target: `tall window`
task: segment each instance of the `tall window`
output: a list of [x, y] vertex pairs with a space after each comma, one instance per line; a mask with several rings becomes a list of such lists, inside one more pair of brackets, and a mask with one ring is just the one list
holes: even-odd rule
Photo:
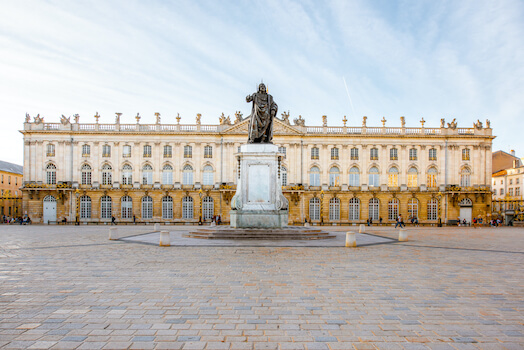
[[214, 174], [212, 166], [208, 165], [205, 165], [203, 169], [203, 185], [210, 186], [212, 186], [214, 183]]
[[398, 160], [398, 149], [394, 148], [391, 148], [390, 151], [390, 160]]
[[212, 146], [205, 146], [204, 149], [204, 158], [211, 158], [213, 157]]
[[310, 199], [309, 204], [309, 212], [310, 220], [320, 220], [320, 199], [315, 197], [315, 198]]
[[350, 151], [350, 159], [353, 160], [358, 160], [359, 158], [359, 152], [358, 148], [352, 148]]
[[433, 167], [432, 167], [428, 169], [427, 174], [427, 186], [432, 188], [437, 187], [437, 169]]
[[329, 186], [340, 186], [340, 172], [338, 168], [339, 167], [333, 167], [330, 169], [329, 176]]
[[378, 149], [376, 148], [371, 148], [370, 151], [370, 160], [378, 160]]
[[437, 150], [435, 148], [431, 148], [430, 150], [429, 148], [428, 156], [430, 161], [436, 161], [437, 159]]
[[170, 196], [164, 196], [162, 199], [162, 218], [165, 219], [172, 219], [173, 217], [173, 198]]
[[143, 150], [143, 157], [150, 158], [152, 154], [152, 149], [151, 145], [144, 145]]
[[112, 215], [112, 199], [111, 197], [106, 195], [106, 196], [101, 197], [101, 218], [104, 219], [110, 219]]
[[132, 168], [129, 164], [125, 164], [122, 169], [122, 184], [125, 185], [131, 185], [132, 183]]
[[55, 145], [53, 144], [47, 144], [47, 149], [46, 156], [49, 157], [55, 156]]
[[184, 158], [192, 158], [192, 146], [186, 145], [188, 146], [184, 146]]
[[286, 147], [282, 146], [281, 146], [278, 148], [278, 152], [283, 154], [285, 159], [286, 157]]
[[52, 185], [56, 185], [56, 166], [53, 164], [48, 164], [46, 168], [46, 183]]
[[319, 168], [315, 166], [310, 169], [310, 186], [320, 186], [320, 172]]
[[147, 185], [151, 185], [153, 182], [153, 169], [151, 165], [147, 164], [143, 166], [142, 173], [142, 184]]
[[82, 147], [82, 156], [86, 157], [90, 156], [90, 145], [86, 144], [85, 143]]
[[368, 178], [369, 186], [376, 187], [380, 186], [379, 185], [379, 171], [377, 167], [371, 167], [368, 174]]
[[388, 186], [391, 187], [398, 187], [398, 169], [395, 167], [391, 167], [388, 172]]
[[167, 185], [172, 185], [173, 183], [173, 168], [171, 165], [167, 164], [163, 166], [162, 173], [162, 184]]
[[331, 148], [331, 160], [338, 160], [339, 158], [339, 149], [335, 147], [333, 148]]
[[409, 160], [412, 161], [416, 161], [418, 158], [417, 154], [417, 150], [416, 148], [412, 148], [410, 149], [409, 150]]
[[207, 196], [203, 198], [202, 203], [202, 212], [203, 220], [210, 220], [213, 218], [214, 212], [214, 202], [212, 197], [208, 196]]
[[102, 156], [105, 157], [110, 157], [111, 155], [111, 146], [109, 145], [103, 145], [102, 148]]
[[132, 206], [132, 198], [129, 196], [123, 196], [121, 199], [121, 218], [124, 219], [129, 219], [133, 217]]
[[151, 219], [153, 216], [153, 201], [151, 197], [149, 196], [144, 196], [142, 199], [142, 218], [145, 219]]
[[471, 186], [471, 172], [468, 167], [463, 167], [460, 174], [460, 186], [463, 187], [467, 187]]
[[165, 145], [163, 149], [163, 157], [166, 158], [171, 158], [172, 156], [172, 146], [168, 145]]
[[360, 200], [357, 198], [354, 197], [349, 200], [349, 210], [348, 219], [351, 221], [359, 220], [360, 206]]
[[319, 158], [319, 148], [315, 147], [311, 148], [311, 159], [316, 160], [320, 159]]
[[395, 198], [392, 198], [388, 203], [388, 220], [396, 220], [398, 216], [399, 212], [399, 200]]
[[336, 198], [331, 198], [329, 202], [329, 220], [332, 221], [336, 221], [340, 220], [340, 199]]
[[182, 203], [182, 218], [185, 219], [192, 219], [193, 217], [193, 200], [191, 197], [187, 196], [183, 198]]
[[414, 198], [413, 198], [408, 201], [408, 219], [412, 218], [413, 217], [418, 219], [418, 200]]
[[84, 164], [81, 168], [81, 184], [84, 185], [91, 185], [92, 173], [91, 168], [88, 164]]
[[470, 159], [470, 149], [466, 148], [462, 150], [462, 160], [465, 161], [469, 161]]
[[132, 157], [131, 156], [131, 146], [129, 145], [124, 145], [123, 148], [123, 154], [122, 154], [124, 158]]
[[349, 172], [349, 186], [356, 187], [356, 186], [360, 186], [360, 176], [359, 169], [356, 167], [352, 167]]
[[368, 216], [373, 220], [379, 220], [379, 199], [377, 198], [372, 198], [369, 200], [368, 211]]
[[91, 198], [85, 195], [80, 197], [80, 218], [84, 219], [89, 218], [91, 218]]
[[427, 219], [430, 220], [437, 220], [438, 218], [438, 200], [434, 198], [428, 201], [427, 208]]
[[281, 186], [287, 186], [287, 171], [286, 167], [282, 166], [281, 169]]
[[193, 170], [192, 166], [189, 165], [185, 165], [183, 168], [183, 185], [193, 185]]
[[417, 187], [418, 185], [418, 172], [416, 168], [415, 167], [411, 167], [408, 171], [408, 187]]

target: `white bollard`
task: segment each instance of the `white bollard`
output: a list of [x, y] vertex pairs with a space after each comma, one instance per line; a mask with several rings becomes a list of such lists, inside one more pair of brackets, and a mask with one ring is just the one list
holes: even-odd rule
[[359, 233], [365, 233], [365, 226], [364, 224], [360, 224], [359, 231]]
[[408, 234], [406, 230], [404, 229], [399, 229], [399, 241], [408, 241]]
[[160, 231], [160, 224], [156, 223], [154, 225], [154, 231]]
[[305, 222], [304, 225], [304, 227], [309, 227], [310, 226], [309, 222]]
[[109, 240], [115, 240], [117, 239], [116, 235], [117, 231], [117, 228], [116, 227], [112, 227], [110, 228], [109, 229]]
[[160, 238], [159, 245], [162, 246], [170, 246], [170, 238], [169, 231], [160, 231]]
[[345, 247], [355, 247], [357, 246], [356, 241], [356, 234], [353, 232], [347, 232], [346, 235], [346, 240]]
[[210, 225], [211, 226], [216, 226], [216, 222], [214, 221], [212, 221]]

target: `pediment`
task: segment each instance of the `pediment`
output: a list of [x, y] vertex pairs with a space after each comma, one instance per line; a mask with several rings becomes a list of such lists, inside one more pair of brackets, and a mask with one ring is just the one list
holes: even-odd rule
[[[302, 131], [295, 127], [287, 124], [276, 118], [275, 118], [273, 122], [273, 135], [299, 135], [303, 134]], [[222, 132], [224, 134], [248, 134], [249, 122], [249, 118], [246, 119], [236, 124], [229, 127]]]

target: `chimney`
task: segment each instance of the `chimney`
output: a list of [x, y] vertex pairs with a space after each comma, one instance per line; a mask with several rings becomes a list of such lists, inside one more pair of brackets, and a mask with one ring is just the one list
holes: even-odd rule
[[510, 152], [512, 156], [515, 156], [515, 150], [511, 150]]

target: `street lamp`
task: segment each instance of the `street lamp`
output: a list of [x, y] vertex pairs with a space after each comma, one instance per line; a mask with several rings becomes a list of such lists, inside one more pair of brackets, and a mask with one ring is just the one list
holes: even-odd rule
[[441, 209], [441, 203], [442, 193], [439, 191], [437, 195], [438, 203], [438, 227], [442, 227]]
[[323, 215], [324, 199], [324, 194], [323, 189], [320, 194], [321, 199], [320, 210], [320, 224], [322, 227], [323, 223]]
[[76, 189], [75, 193], [76, 199], [76, 220], [75, 218], [76, 225], [79, 225], [80, 205], [79, 201], [80, 193], [79, 189]]
[[203, 212], [202, 203], [203, 192], [201, 188], [199, 192], [200, 203], [200, 207], [199, 222], [200, 226], [202, 223], [202, 216]]

